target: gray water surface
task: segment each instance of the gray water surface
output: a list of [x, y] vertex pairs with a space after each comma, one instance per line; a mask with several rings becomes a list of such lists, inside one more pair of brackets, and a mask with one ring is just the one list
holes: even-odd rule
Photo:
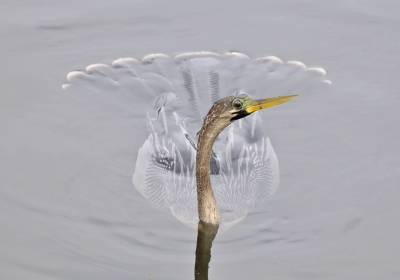
[[233, 50], [243, 52], [253, 58], [274, 54], [284, 60], [300, 60], [309, 66], [324, 67], [333, 83], [328, 93], [297, 100], [269, 111], [271, 140], [280, 162], [281, 182], [278, 191], [261, 211], [251, 215], [227, 232], [217, 235], [213, 245], [209, 275], [211, 279], [399, 279], [400, 275], [400, 203], [400, 130], [399, 119], [400, 5], [395, 1], [265, 1], [261, 2], [219, 1], [182, 2], [178, 1], [71, 1], [67, 2], [41, 1], [6, 1], [1, 5], [0, 84], [0, 210], [0, 279], [150, 279], [192, 279], [197, 232], [182, 224], [169, 213], [154, 209], [134, 188], [131, 181], [138, 149], [147, 137], [144, 120], [136, 118], [135, 110], [119, 111], [89, 99], [67, 94], [61, 87], [70, 71], [81, 70], [93, 63], [109, 63], [120, 57], [142, 57], [150, 53], [160, 52], [174, 55], [187, 51], [207, 50], [222, 53]]

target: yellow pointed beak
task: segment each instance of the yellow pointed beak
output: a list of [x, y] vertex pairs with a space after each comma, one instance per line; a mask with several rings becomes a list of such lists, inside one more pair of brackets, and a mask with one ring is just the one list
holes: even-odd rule
[[250, 114], [256, 111], [270, 107], [284, 103], [293, 99], [298, 96], [296, 95], [289, 95], [287, 96], [281, 96], [270, 98], [255, 100], [250, 100], [248, 105], [246, 109], [246, 112]]

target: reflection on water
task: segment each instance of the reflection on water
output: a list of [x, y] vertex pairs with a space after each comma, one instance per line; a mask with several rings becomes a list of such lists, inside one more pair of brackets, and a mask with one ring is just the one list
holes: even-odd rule
[[219, 226], [217, 224], [213, 224], [205, 223], [199, 220], [198, 227], [198, 231], [196, 251], [195, 270], [195, 280], [208, 280], [208, 273], [209, 265], [211, 258], [211, 249], [213, 241], [215, 238], [218, 231]]
[[[325, 70], [318, 68], [307, 68], [300, 62], [283, 63], [278, 57], [264, 57], [253, 60], [241, 53], [228, 53], [223, 55], [207, 52], [181, 54], [174, 58], [161, 54], [148, 55], [141, 61], [129, 58], [116, 60], [111, 66], [100, 64], [91, 65], [82, 72], [71, 72], [68, 76], [69, 84], [63, 86], [66, 90], [83, 94], [94, 94], [99, 102], [107, 102], [107, 107], [117, 107], [130, 106], [143, 120], [147, 120], [149, 135], [139, 151], [133, 181], [136, 189], [155, 206], [169, 209], [176, 218], [192, 227], [196, 228], [198, 221], [196, 184], [195, 179], [195, 157], [198, 134], [205, 116], [213, 103], [220, 98], [242, 92], [257, 98], [291, 94], [308, 94], [331, 82], [324, 80]], [[278, 160], [266, 132], [262, 113], [258, 112], [234, 123], [219, 135], [214, 145], [211, 162], [211, 180], [215, 196], [222, 216], [221, 227], [227, 228], [239, 222], [247, 215], [266, 203], [275, 192], [279, 184], [279, 167]]]

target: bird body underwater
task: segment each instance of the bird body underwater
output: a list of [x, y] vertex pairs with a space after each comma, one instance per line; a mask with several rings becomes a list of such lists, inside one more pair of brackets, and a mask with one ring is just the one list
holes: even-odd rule
[[[99, 63], [90, 65], [83, 70], [70, 72], [67, 76], [68, 82], [62, 86], [66, 91], [86, 104], [100, 110], [93, 118], [102, 123], [111, 113], [122, 117], [121, 125], [128, 119], [136, 124], [133, 135], [132, 148], [138, 151], [132, 181], [137, 191], [156, 208], [169, 210], [180, 222], [197, 229], [199, 220], [207, 223], [218, 224], [220, 229], [226, 229], [242, 221], [248, 214], [257, 211], [267, 203], [279, 186], [279, 161], [268, 136], [268, 119], [259, 110], [285, 102], [297, 95], [304, 97], [324, 91], [331, 83], [325, 76], [327, 72], [323, 68], [308, 67], [300, 61], [283, 61], [273, 55], [252, 59], [243, 53], [233, 52], [221, 54], [210, 52], [189, 52], [172, 57], [165, 54], [151, 54], [139, 59], [129, 57], [117, 59], [110, 65]], [[265, 99], [272, 94], [280, 97]]]
[[200, 130], [196, 158], [196, 178], [197, 188], [198, 208], [199, 218], [202, 222], [214, 224], [218, 224], [221, 220], [221, 216], [212, 189], [210, 177], [210, 162], [213, 145], [218, 135], [229, 125], [236, 120], [243, 118], [256, 111], [286, 102], [296, 97], [297, 95], [280, 96], [271, 98], [255, 100], [251, 99], [248, 95], [244, 94], [229, 96], [216, 101], [211, 108], [206, 117]]

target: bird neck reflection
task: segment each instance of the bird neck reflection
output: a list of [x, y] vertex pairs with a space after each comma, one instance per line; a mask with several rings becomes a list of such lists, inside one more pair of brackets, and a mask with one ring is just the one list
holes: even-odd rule
[[218, 231], [219, 225], [217, 224], [206, 223], [201, 221], [199, 221], [198, 227], [198, 231], [196, 251], [195, 272], [195, 280], [208, 280], [208, 275], [209, 263], [211, 259], [211, 251], [212, 243]]

